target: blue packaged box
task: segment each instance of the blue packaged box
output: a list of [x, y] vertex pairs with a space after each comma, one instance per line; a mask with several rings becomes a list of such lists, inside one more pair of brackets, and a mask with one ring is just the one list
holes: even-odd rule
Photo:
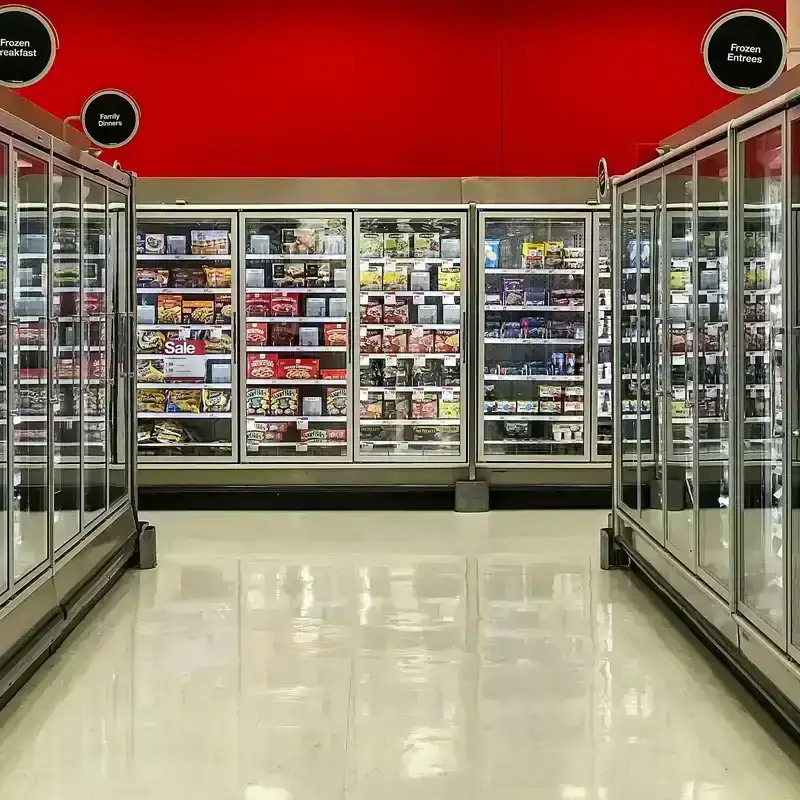
[[485, 249], [485, 269], [495, 269], [499, 268], [500, 254], [500, 240], [494, 239], [487, 239], [484, 241]]

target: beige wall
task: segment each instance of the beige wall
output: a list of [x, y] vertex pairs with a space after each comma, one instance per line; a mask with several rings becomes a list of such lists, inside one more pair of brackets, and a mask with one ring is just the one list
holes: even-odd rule
[[484, 178], [444, 179], [354, 179], [170, 178], [140, 178], [137, 183], [137, 204], [148, 204], [184, 202], [192, 204], [345, 204], [349, 205], [423, 203], [444, 205], [466, 203], [542, 203], [581, 204], [596, 199], [596, 178]]

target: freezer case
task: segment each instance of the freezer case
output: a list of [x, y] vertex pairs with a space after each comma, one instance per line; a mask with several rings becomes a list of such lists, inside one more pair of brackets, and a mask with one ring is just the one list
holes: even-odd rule
[[595, 335], [593, 357], [591, 361], [593, 378], [596, 383], [592, 395], [595, 399], [593, 418], [594, 424], [594, 445], [593, 460], [610, 461], [613, 452], [612, 393], [612, 319], [613, 295], [611, 265], [611, 217], [605, 213], [595, 213], [593, 246], [595, 269], [594, 293], [596, 305], [596, 320], [594, 330]]
[[137, 219], [136, 289], [137, 295], [137, 385], [138, 445], [141, 461], [233, 461], [236, 457], [236, 362], [237, 278], [235, 214], [192, 212], [140, 212]]
[[479, 461], [589, 460], [588, 394], [593, 384], [587, 372], [587, 328], [590, 320], [587, 279], [591, 272], [591, 213], [483, 211], [479, 217], [480, 332], [479, 421]]
[[241, 250], [245, 255], [243, 298], [244, 316], [245, 368], [241, 372], [244, 422], [240, 427], [246, 461], [342, 462], [352, 460], [352, 414], [349, 400], [353, 395], [351, 335], [352, 301], [351, 292], [351, 215], [340, 212], [288, 211], [242, 215]]
[[431, 211], [412, 210], [400, 212], [381, 211], [356, 213], [355, 220], [359, 261], [359, 323], [358, 350], [359, 376], [357, 415], [358, 419], [356, 460], [364, 461], [382, 460], [397, 463], [409, 461], [460, 463], [466, 462], [465, 370], [466, 248], [467, 222], [466, 211]]

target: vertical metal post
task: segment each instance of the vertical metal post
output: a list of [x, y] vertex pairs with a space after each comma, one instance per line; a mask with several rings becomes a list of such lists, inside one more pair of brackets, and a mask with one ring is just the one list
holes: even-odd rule
[[693, 522], [691, 564], [693, 573], [698, 574], [700, 525], [699, 519], [700, 509], [699, 495], [701, 483], [700, 478], [699, 435], [699, 363], [702, 351], [704, 358], [705, 348], [704, 343], [701, 351], [699, 315], [699, 258], [698, 251], [699, 229], [698, 184], [698, 162], [696, 155], [692, 158], [692, 206], [691, 210], [692, 254], [691, 268], [692, 292], [691, 300], [693, 357], [692, 362], [692, 504], [692, 524]]
[[476, 481], [477, 447], [477, 432], [480, 422], [478, 409], [482, 407], [483, 398], [479, 396], [479, 390], [483, 383], [483, 375], [478, 376], [477, 364], [483, 361], [476, 356], [482, 343], [478, 341], [478, 331], [481, 326], [477, 323], [478, 315], [483, 313], [478, 300], [479, 281], [475, 278], [480, 272], [478, 248], [479, 224], [476, 203], [470, 203], [467, 223], [469, 245], [466, 264], [461, 266], [467, 287], [467, 292], [461, 296], [466, 300], [466, 316], [462, 313], [462, 323], [466, 320], [466, 330], [461, 329], [464, 345], [461, 362], [462, 381], [465, 374], [467, 382], [466, 391], [462, 393], [462, 418], [467, 427], [468, 480]]
[[[636, 409], [635, 413], [636, 425], [636, 490], [637, 500], [636, 504], [637, 516], [641, 520], [642, 512], [642, 446], [641, 405], [642, 393], [641, 389], [642, 379], [641, 348], [641, 281], [642, 271], [641, 222], [641, 188], [640, 179], [636, 181], [635, 243], [636, 263], [634, 276], [636, 284], [635, 297], [636, 316], [635, 349], [636, 383]], [[634, 332], [631, 329], [629, 333], [632, 338]]]
[[655, 287], [656, 297], [652, 296], [653, 287], [651, 284], [651, 304], [661, 322], [661, 335], [659, 361], [656, 370], [658, 381], [655, 388], [654, 405], [658, 410], [659, 418], [660, 472], [661, 514], [662, 520], [661, 543], [666, 546], [669, 519], [668, 514], [669, 503], [667, 501], [668, 482], [667, 478], [668, 454], [672, 452], [671, 399], [671, 355], [672, 351], [671, 328], [669, 313], [670, 297], [671, 241], [670, 222], [667, 211], [667, 186], [666, 169], [661, 169], [661, 202], [662, 208], [660, 224], [660, 268]]
[[51, 141], [51, 148], [48, 155], [47, 170], [46, 207], [47, 223], [47, 272], [45, 310], [45, 340], [47, 367], [46, 411], [47, 441], [46, 455], [47, 463], [46, 467], [47, 548], [50, 570], [54, 569], [55, 557], [54, 529], [55, 525], [55, 475], [56, 471], [55, 462], [56, 447], [54, 414], [58, 395], [58, 387], [55, 375], [55, 359], [57, 355], [58, 339], [58, 326], [51, 323], [55, 316], [53, 306], [54, 266], [54, 244], [53, 240], [54, 226], [53, 193], [53, 154]]

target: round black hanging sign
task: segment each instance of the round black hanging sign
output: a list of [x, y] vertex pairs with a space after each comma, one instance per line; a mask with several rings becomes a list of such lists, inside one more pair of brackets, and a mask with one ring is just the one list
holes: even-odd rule
[[705, 34], [703, 41], [703, 53], [706, 69], [714, 81], [724, 89], [739, 94], [756, 92], [767, 87], [777, 79], [784, 68], [787, 56], [786, 34], [780, 24], [768, 14], [753, 10], [740, 10], [727, 13], [715, 21]]
[[128, 94], [114, 89], [107, 89], [96, 93], [89, 98], [84, 105], [81, 114], [82, 125], [85, 133], [94, 143], [103, 148], [114, 148], [122, 146], [131, 140], [138, 129], [140, 116], [138, 105]]
[[38, 12], [26, 6], [16, 5], [0, 6], [0, 86], [15, 88], [30, 86], [40, 80], [50, 69], [54, 61], [58, 44], [55, 31], [49, 20]]
[[605, 158], [600, 158], [598, 165], [598, 189], [601, 198], [606, 196], [608, 188], [608, 166]]

